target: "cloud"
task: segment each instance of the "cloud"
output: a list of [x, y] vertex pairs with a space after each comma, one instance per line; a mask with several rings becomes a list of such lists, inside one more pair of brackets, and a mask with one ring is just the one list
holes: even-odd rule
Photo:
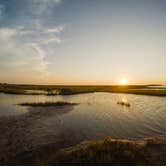
[[49, 74], [49, 72], [47, 70], [47, 66], [49, 63], [50, 62], [46, 61], [46, 52], [40, 47], [41, 46], [35, 43], [33, 44], [32, 45], [32, 46], [36, 52], [38, 56], [37, 55], [38, 59], [38, 60], [40, 64], [41, 65], [38, 65], [37, 69], [39, 72], [43, 72], [41, 73], [45, 75], [43, 76], [48, 76]]
[[39, 6], [41, 5], [42, 6], [48, 7], [48, 6], [57, 4], [61, 2], [61, 0], [32, 0], [33, 3]]
[[63, 31], [64, 30], [64, 26], [57, 26], [59, 27], [51, 28], [46, 30], [47, 33], [59, 33]]
[[51, 10], [47, 10], [52, 8], [53, 8], [53, 7], [61, 2], [61, 0], [30, 0], [30, 3], [29, 3], [32, 10], [30, 11], [34, 14], [40, 15], [44, 13], [46, 13], [44, 14], [52, 12]]
[[63, 30], [62, 26], [52, 27], [45, 27], [41, 25], [39, 27], [32, 29], [27, 29], [26, 27], [22, 26], [15, 28], [0, 28], [0, 41], [1, 45], [0, 48], [1, 52], [0, 57], [1, 61], [0, 62], [1, 69], [4, 69], [0, 72], [6, 72], [10, 73], [14, 70], [18, 72], [21, 68], [23, 70], [27, 73], [31, 73], [31, 72], [41, 78], [46, 79], [50, 74], [48, 70], [49, 61], [47, 59], [48, 53], [46, 50], [47, 46], [51, 43], [54, 43], [54, 45], [61, 43], [61, 39], [56, 35], [58, 34], [63, 31]]
[[[0, 1], [0, 21], [2, 22], [0, 28], [0, 65], [1, 69], [0, 72], [1, 78], [0, 76], [0, 81], [10, 79], [12, 74], [12, 73], [16, 73], [20, 74], [23, 79], [27, 80], [28, 75], [36, 79], [45, 79], [51, 75], [48, 67], [50, 63], [49, 54], [50, 49], [53, 51], [56, 45], [61, 43], [60, 35], [64, 30], [65, 27], [62, 25], [57, 25], [57, 23], [52, 23], [51, 25], [47, 24], [47, 20], [44, 19], [43, 16], [47, 16], [52, 10], [55, 6], [61, 2], [61, 0], [18, 0], [14, 6], [8, 6], [8, 8]], [[23, 76], [27, 74], [27, 78]], [[12, 11], [14, 11], [14, 16], [12, 12]]]
[[45, 40], [40, 44], [46, 44], [47, 45], [51, 43], [59, 43], [57, 44], [61, 43], [61, 40], [59, 38], [53, 37], [55, 38], [51, 38], [47, 40]]
[[16, 35], [16, 31], [14, 29], [6, 28], [1, 28], [0, 31], [0, 36], [1, 34], [0, 38], [3, 39], [12, 37], [15, 33]]
[[64, 27], [62, 26], [53, 27], [51, 28], [40, 26], [40, 28], [28, 29], [22, 26], [15, 28], [0, 28], [0, 40], [10, 40], [18, 44], [30, 44], [34, 43], [40, 45], [40, 44], [44, 44], [46, 45], [50, 43], [50, 42], [59, 43], [61, 42], [60, 37], [59, 39], [58, 34], [62, 32], [64, 29]]

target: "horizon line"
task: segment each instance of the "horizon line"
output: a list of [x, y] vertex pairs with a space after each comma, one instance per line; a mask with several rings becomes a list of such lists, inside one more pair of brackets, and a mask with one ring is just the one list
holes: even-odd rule
[[124, 85], [118, 84], [55, 84], [57, 83], [53, 84], [45, 84], [29, 83], [6, 83], [0, 82], [0, 85], [30, 85], [34, 86], [32, 85], [36, 86], [34, 85], [45, 86], [166, 86], [166, 84], [152, 84], [154, 83], [150, 84], [148, 83], [146, 84], [139, 83], [137, 84], [128, 84]]

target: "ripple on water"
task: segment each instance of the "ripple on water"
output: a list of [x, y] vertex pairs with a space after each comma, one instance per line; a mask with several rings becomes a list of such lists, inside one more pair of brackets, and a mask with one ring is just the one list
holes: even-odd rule
[[[89, 139], [98, 139], [103, 138], [109, 136], [117, 138], [132, 138], [136, 139], [141, 137], [154, 136], [166, 136], [166, 102], [165, 98], [161, 97], [143, 96], [139, 95], [125, 94], [97, 93], [93, 93], [91, 94], [82, 94], [70, 96], [46, 96], [40, 95], [36, 96], [32, 95], [14, 95], [0, 94], [0, 116], [2, 117], [12, 115], [22, 115], [18, 118], [25, 117], [28, 122], [28, 129], [31, 134], [32, 140], [37, 140], [33, 142], [41, 143], [47, 140], [51, 141], [56, 140], [64, 140], [68, 143], [69, 136], [71, 142], [75, 140], [76, 142], [83, 141]], [[69, 102], [80, 103], [80, 104], [71, 108], [67, 107], [63, 110], [55, 108], [33, 108], [17, 106], [16, 104], [26, 102], [43, 102], [45, 101], [65, 101]], [[121, 101], [125, 100], [131, 104], [131, 108], [124, 107], [117, 104], [117, 101]]]

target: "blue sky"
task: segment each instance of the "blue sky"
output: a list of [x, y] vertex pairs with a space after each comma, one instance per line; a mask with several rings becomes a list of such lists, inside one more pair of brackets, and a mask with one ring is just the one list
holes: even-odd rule
[[0, 0], [0, 82], [18, 83], [53, 84], [117, 84], [121, 78], [127, 78], [131, 84], [154, 83], [161, 83], [166, 84], [166, 49], [165, 45], [166, 41], [166, 1], [164, 0], [80, 0]]

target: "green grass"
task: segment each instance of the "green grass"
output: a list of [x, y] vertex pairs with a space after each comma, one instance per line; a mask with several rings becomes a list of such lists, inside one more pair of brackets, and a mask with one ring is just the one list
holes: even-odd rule
[[38, 102], [34, 103], [25, 103], [17, 104], [23, 106], [40, 107], [44, 107], [57, 106], [63, 106], [72, 105], [76, 105], [76, 103], [73, 103], [61, 101], [56, 101], [58, 102], [40, 102], [36, 103]]
[[[58, 95], [56, 94], [65, 95], [70, 95], [86, 93], [101, 92], [121, 93], [133, 94], [142, 95], [163, 96], [166, 96], [166, 88], [159, 89], [151, 88], [146, 85], [137, 85], [119, 86], [115, 86], [117, 85], [111, 86], [69, 86], [51, 85], [24, 85], [6, 84], [0, 84], [0, 92], [6, 93], [9, 94], [17, 94], [34, 95], [38, 95], [41, 93], [35, 93], [35, 91], [39, 91], [44, 91], [43, 95]], [[28, 90], [34, 91], [33, 93], [27, 93], [27, 89]], [[59, 93], [55, 93], [56, 90]]]

